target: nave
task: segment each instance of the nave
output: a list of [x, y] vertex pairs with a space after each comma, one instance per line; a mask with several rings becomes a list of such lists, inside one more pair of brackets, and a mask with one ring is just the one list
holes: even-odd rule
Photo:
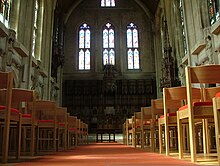
[[39, 166], [37, 165], [46, 166], [60, 166], [58, 165], [67, 166], [73, 165], [76, 166], [133, 166], [139, 166], [158, 165], [156, 166], [165, 165], [170, 165], [181, 166], [185, 165], [189, 166], [196, 165], [187, 160], [180, 160], [176, 157], [169, 157], [156, 153], [148, 152], [130, 147], [116, 142], [114, 143], [108, 143], [93, 143], [89, 145], [79, 146], [70, 150], [54, 153], [56, 154], [47, 155], [33, 158], [28, 161], [25, 161], [17, 163], [13, 163], [3, 164], [3, 165], [30, 166]]

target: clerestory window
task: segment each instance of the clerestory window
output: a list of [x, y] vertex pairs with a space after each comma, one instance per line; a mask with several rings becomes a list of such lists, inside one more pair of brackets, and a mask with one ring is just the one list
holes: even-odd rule
[[127, 51], [128, 65], [128, 69], [140, 69], [140, 63], [139, 50], [139, 46], [138, 31], [137, 26], [133, 23], [129, 23], [131, 24], [127, 25]]
[[0, 20], [8, 29], [9, 27], [9, 22], [10, 12], [12, 1], [13, 0], [0, 0]]
[[90, 63], [91, 53], [91, 49], [90, 51], [91, 47], [90, 45], [91, 35], [90, 26], [87, 24], [86, 23], [82, 24], [79, 28], [79, 41], [78, 56], [79, 64], [78, 69], [81, 70], [90, 70], [91, 66]]
[[101, 0], [101, 7], [115, 7], [115, 0]]
[[219, 20], [220, 16], [219, 9], [219, 0], [208, 0], [208, 5], [209, 13], [210, 23], [211, 25], [215, 23], [215, 22]]
[[186, 53], [187, 55], [187, 46], [186, 39], [185, 28], [184, 30], [185, 26], [184, 18], [183, 9], [183, 1], [181, 0], [179, 0], [179, 6], [180, 20], [181, 24], [182, 38], [183, 46], [185, 55]]
[[115, 35], [114, 26], [113, 28], [112, 24], [108, 23], [103, 27], [103, 63], [104, 65], [108, 64], [115, 65]]

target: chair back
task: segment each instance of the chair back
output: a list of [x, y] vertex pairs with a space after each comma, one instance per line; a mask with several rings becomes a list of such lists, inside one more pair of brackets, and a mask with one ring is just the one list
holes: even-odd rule
[[[187, 99], [189, 102], [189, 110], [191, 110], [194, 96], [192, 93], [192, 87], [197, 86], [194, 84], [199, 84], [199, 86], [206, 87], [210, 86], [209, 85], [209, 84], [213, 84], [220, 83], [220, 65], [204, 65], [202, 66], [188, 66], [185, 68], [186, 78], [187, 95]], [[206, 89], [206, 88], [202, 90], [201, 100], [205, 101], [206, 100], [210, 100], [211, 102], [211, 98], [215, 96], [213, 95], [216, 91], [216, 89], [214, 88]]]
[[[6, 111], [6, 113], [9, 117], [10, 115], [11, 101], [12, 95], [13, 79], [13, 73], [11, 72], [0, 72], [0, 105], [4, 106], [5, 107], [4, 109], [0, 109], [1, 110]], [[2, 120], [2, 118], [4, 119], [5, 117], [0, 117]]]
[[36, 117], [35, 116], [36, 95], [35, 91], [31, 90], [24, 89], [18, 88], [13, 88], [12, 91], [12, 107], [18, 109], [23, 114], [27, 114], [31, 115], [32, 118]]
[[36, 103], [36, 119], [39, 120], [54, 120], [55, 124], [57, 121], [57, 112], [56, 105], [54, 101], [41, 100], [37, 100]]
[[66, 126], [67, 122], [67, 108], [65, 107], [61, 107], [57, 106], [56, 108], [57, 110], [56, 115], [57, 113], [57, 122], [60, 123], [64, 123]]
[[160, 99], [152, 99], [151, 102], [151, 106], [152, 110], [151, 108], [152, 112], [151, 110], [152, 115], [152, 119], [156, 119], [157, 118], [161, 115], [163, 115], [164, 110], [163, 99], [162, 98]]

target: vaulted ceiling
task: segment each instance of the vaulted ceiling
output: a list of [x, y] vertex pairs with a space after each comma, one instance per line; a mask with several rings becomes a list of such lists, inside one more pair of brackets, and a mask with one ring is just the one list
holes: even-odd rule
[[[159, 0], [133, 0], [136, 2], [140, 5], [142, 5], [142, 7], [146, 7], [148, 9], [152, 16], [154, 16], [159, 2]], [[63, 9], [64, 13], [68, 13], [73, 6], [76, 6], [81, 2], [85, 0], [58, 0], [58, 1], [61, 5], [62, 7], [62, 11]]]

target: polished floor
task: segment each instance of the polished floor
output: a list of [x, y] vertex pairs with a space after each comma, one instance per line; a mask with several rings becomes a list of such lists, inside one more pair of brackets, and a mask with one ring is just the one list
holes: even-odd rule
[[31, 166], [72, 166], [70, 165], [77, 166], [143, 166], [158, 165], [156, 166], [169, 165], [181, 166], [190, 165], [217, 165], [216, 158], [214, 157], [207, 157], [206, 159], [202, 156], [199, 157], [199, 162], [194, 164], [190, 162], [190, 158], [186, 158], [183, 160], [178, 160], [177, 154], [173, 153], [172, 156], [168, 157], [163, 154], [148, 152], [142, 150], [137, 148], [136, 149], [119, 143], [93, 143], [89, 145], [80, 146], [68, 151], [55, 153], [55, 154], [48, 155], [35, 157], [33, 158], [25, 159], [18, 163], [2, 164], [3, 165]]

